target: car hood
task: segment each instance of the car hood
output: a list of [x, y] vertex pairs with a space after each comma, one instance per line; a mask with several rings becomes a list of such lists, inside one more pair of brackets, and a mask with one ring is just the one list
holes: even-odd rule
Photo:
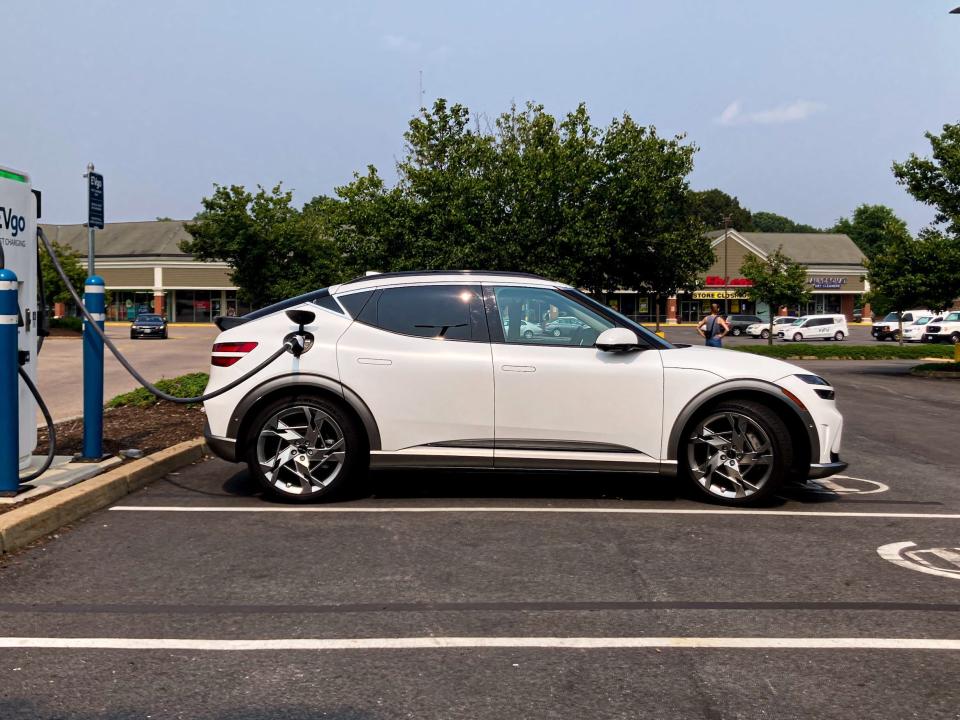
[[798, 366], [776, 359], [744, 352], [699, 346], [686, 347], [661, 351], [664, 368], [694, 369], [709, 372], [725, 379], [744, 378], [752, 378], [773, 382], [789, 375], [809, 372]]

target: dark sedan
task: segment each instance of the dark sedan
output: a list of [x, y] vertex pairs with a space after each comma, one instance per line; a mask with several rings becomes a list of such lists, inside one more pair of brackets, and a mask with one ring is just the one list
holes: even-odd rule
[[134, 339], [146, 337], [154, 337], [164, 339], [168, 338], [167, 321], [163, 316], [154, 314], [141, 314], [132, 322], [130, 330], [130, 338]]
[[726, 321], [730, 326], [730, 335], [739, 336], [745, 333], [747, 327], [753, 324], [763, 322], [763, 321], [758, 315], [751, 315], [731, 314], [726, 317]]

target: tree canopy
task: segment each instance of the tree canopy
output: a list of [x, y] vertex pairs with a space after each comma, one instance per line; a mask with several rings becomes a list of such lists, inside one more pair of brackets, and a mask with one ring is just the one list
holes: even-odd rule
[[833, 232], [847, 234], [867, 257], [873, 257], [885, 243], [891, 228], [897, 233], [902, 233], [907, 231], [906, 223], [895, 215], [894, 211], [887, 206], [862, 204], [855, 209], [851, 218], [841, 218], [833, 228]]
[[939, 136], [927, 131], [925, 135], [931, 145], [932, 157], [924, 159], [912, 153], [906, 161], [893, 164], [893, 171], [898, 183], [904, 186], [915, 199], [934, 208], [936, 212], [933, 226], [943, 228], [955, 237], [960, 237], [960, 124], [945, 124]]
[[768, 305], [770, 314], [768, 343], [773, 344], [773, 323], [777, 310], [784, 306], [794, 306], [808, 299], [809, 291], [806, 281], [806, 270], [804, 266], [793, 261], [779, 248], [764, 259], [752, 254], [746, 255], [740, 270], [741, 275], [751, 281], [751, 285], [745, 288], [747, 296], [755, 302], [762, 302]]
[[213, 196], [203, 200], [203, 210], [187, 228], [193, 239], [182, 246], [201, 259], [225, 259], [233, 270], [233, 279], [253, 304], [260, 304], [372, 270], [484, 269], [534, 272], [596, 291], [623, 286], [668, 294], [689, 283], [713, 261], [703, 222], [691, 214], [688, 181], [696, 148], [682, 136], [664, 137], [625, 114], [604, 127], [593, 124], [583, 104], [558, 120], [536, 104], [510, 108], [491, 123], [471, 114], [466, 107], [440, 100], [411, 120], [404, 135], [405, 152], [396, 165], [396, 182], [391, 186], [373, 165], [327, 196], [316, 196], [300, 210], [291, 206], [291, 195], [277, 187], [252, 194], [240, 186], [216, 187]]
[[770, 212], [760, 211], [752, 213], [752, 218], [755, 230], [759, 232], [782, 233], [818, 233], [823, 231], [813, 226], [796, 222], [787, 217]]
[[738, 199], [719, 189], [715, 188], [701, 191], [691, 191], [691, 212], [710, 230], [721, 229], [725, 227], [725, 218], [729, 218], [729, 227], [741, 231], [751, 231], [755, 229], [752, 217], [752, 213], [741, 205]]

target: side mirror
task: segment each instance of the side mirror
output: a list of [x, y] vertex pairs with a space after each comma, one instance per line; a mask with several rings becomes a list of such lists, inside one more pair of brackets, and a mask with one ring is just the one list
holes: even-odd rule
[[314, 312], [307, 310], [287, 310], [285, 314], [292, 322], [300, 326], [301, 330], [306, 325], [310, 324], [315, 321], [316, 315]]
[[631, 330], [624, 328], [612, 328], [602, 332], [598, 337], [595, 343], [596, 347], [601, 350], [611, 352], [623, 352], [639, 349], [639, 341], [637, 335]]

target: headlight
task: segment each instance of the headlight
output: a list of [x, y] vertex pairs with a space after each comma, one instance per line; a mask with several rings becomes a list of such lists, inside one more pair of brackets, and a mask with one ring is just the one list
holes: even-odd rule
[[819, 376], [811, 374], [798, 374], [795, 376], [808, 384], [815, 385], [830, 386], [830, 383], [823, 378]]

